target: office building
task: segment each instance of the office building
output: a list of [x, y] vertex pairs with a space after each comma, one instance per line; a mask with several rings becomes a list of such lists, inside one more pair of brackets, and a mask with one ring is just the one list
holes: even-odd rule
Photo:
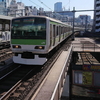
[[54, 4], [54, 10], [55, 12], [59, 12], [62, 11], [62, 2], [58, 2]]

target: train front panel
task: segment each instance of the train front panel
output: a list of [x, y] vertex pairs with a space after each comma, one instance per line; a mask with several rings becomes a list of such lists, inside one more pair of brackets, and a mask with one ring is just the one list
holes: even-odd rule
[[30, 17], [23, 17], [21, 18], [16, 18], [12, 20], [11, 33], [11, 43], [12, 51], [14, 52], [13, 61], [16, 63], [24, 64], [29, 65], [41, 65], [45, 63], [47, 59], [45, 55], [46, 55], [47, 52], [48, 54], [48, 47], [46, 38], [47, 38], [46, 32], [47, 32], [46, 24], [47, 24], [46, 18]]

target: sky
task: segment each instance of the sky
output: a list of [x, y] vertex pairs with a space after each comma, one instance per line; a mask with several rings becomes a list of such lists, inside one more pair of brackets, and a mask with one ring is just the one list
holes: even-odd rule
[[[75, 10], [93, 10], [94, 8], [94, 0], [17, 0], [17, 2], [22, 2], [26, 5], [24, 6], [34, 6], [32, 7], [36, 6], [34, 7], [40, 8], [41, 7], [45, 9], [43, 10], [50, 11], [50, 8], [53, 12], [54, 10], [54, 4], [57, 2], [62, 2], [62, 7], [68, 10], [69, 8], [72, 12], [74, 6], [75, 8]], [[80, 15], [90, 15], [93, 19], [93, 11], [88, 11], [90, 12], [76, 12], [75, 15], [77, 17]]]

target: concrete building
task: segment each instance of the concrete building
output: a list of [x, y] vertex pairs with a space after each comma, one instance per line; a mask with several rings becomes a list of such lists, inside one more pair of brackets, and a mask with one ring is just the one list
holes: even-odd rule
[[10, 3], [11, 5], [12, 0], [0, 0], [0, 4], [3, 4], [1, 5], [5, 7], [5, 8], [9, 7]]
[[58, 2], [54, 4], [54, 10], [55, 12], [59, 12], [62, 11], [62, 2]]
[[95, 25], [94, 30], [96, 33], [100, 33], [100, 0], [94, 0], [94, 9], [97, 11], [94, 11], [94, 27]]
[[25, 16], [28, 16], [32, 14], [33, 7], [31, 6], [25, 6]]
[[0, 0], [0, 15], [7, 15], [7, 9], [10, 5], [12, 1], [13, 0]]
[[25, 16], [25, 7], [23, 3], [21, 2], [16, 2], [16, 0], [12, 0], [11, 4], [8, 8], [8, 15], [11, 16], [16, 17]]
[[79, 17], [78, 17], [81, 21], [81, 25], [85, 25], [90, 23], [91, 19], [91, 16], [87, 15], [79, 15]]

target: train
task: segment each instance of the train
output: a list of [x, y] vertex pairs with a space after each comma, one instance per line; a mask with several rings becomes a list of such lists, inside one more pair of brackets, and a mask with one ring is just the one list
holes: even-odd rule
[[58, 20], [44, 16], [25, 16], [21, 17], [17, 17], [12, 19], [11, 24], [11, 41], [10, 41], [12, 52], [14, 53], [13, 58], [13, 62], [18, 64], [33, 65], [42, 65], [48, 60], [49, 56], [53, 51], [56, 47], [56, 50], [61, 44], [64, 41], [70, 36], [72, 36], [72, 26], [69, 25]]
[[8, 16], [0, 15], [0, 49], [9, 48], [10, 48], [10, 41], [11, 33], [10, 29], [12, 29], [10, 27], [11, 21], [13, 17]]
[[6, 31], [4, 32], [0, 31], [0, 49], [6, 48], [10, 48], [10, 41], [11, 39], [10, 40], [11, 34], [11, 32], [10, 31]]

